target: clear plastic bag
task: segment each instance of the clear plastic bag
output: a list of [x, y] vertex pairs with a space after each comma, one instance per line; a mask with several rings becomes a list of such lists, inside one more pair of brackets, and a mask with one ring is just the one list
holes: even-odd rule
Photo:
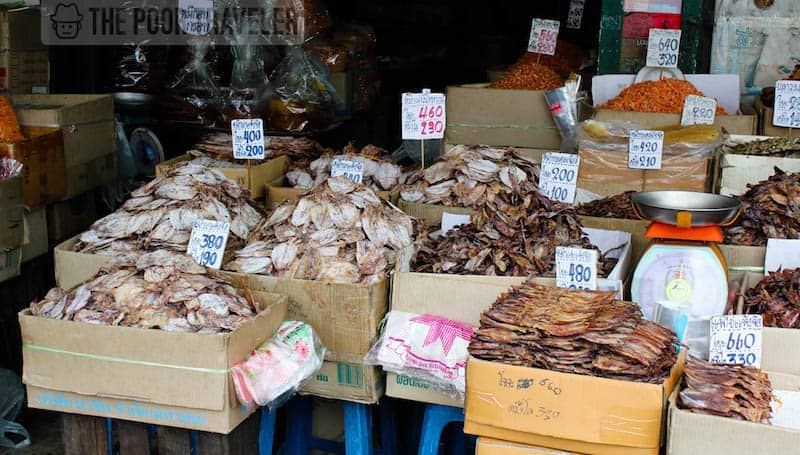
[[290, 47], [286, 56], [276, 69], [270, 81], [272, 96], [269, 102], [269, 119], [270, 129], [278, 131], [301, 132], [316, 131], [324, 129], [333, 124], [336, 105], [340, 103], [335, 91], [328, 80], [328, 72], [326, 68], [309, 57], [301, 46]]
[[245, 17], [239, 18], [243, 22], [240, 28], [234, 27], [241, 33], [235, 33], [233, 37], [233, 45], [231, 49], [233, 60], [230, 91], [227, 98], [225, 119], [226, 123], [233, 119], [252, 118], [259, 118], [263, 116], [266, 107], [268, 82], [264, 68], [263, 46], [256, 45], [249, 37], [251, 28], [258, 26], [255, 18]]
[[[0, 447], [5, 447], [17, 449], [30, 445], [30, 436], [27, 430], [21, 424], [14, 422], [23, 407], [25, 394], [23, 385], [19, 378], [14, 372], [4, 369], [0, 369], [0, 429], [2, 433], [0, 436]], [[16, 435], [14, 439], [10, 438], [9, 435]]]
[[170, 94], [167, 101], [167, 110], [170, 116], [170, 120], [208, 126], [213, 126], [219, 118], [224, 99], [206, 60], [206, 56], [211, 44], [209, 38], [199, 37], [192, 40], [192, 60], [179, 71], [174, 80], [170, 85]]
[[272, 409], [277, 408], [293, 396], [306, 380], [319, 370], [322, 365], [326, 350], [310, 325], [297, 321], [285, 321], [273, 337], [253, 351], [246, 360], [235, 365], [231, 370], [231, 376], [240, 402], [247, 407], [254, 405], [266, 406]]
[[380, 365], [384, 370], [429, 382], [436, 389], [456, 399], [464, 400], [466, 376], [467, 349], [474, 329], [469, 325], [432, 315], [422, 315], [392, 310], [385, 318], [381, 335], [364, 359], [366, 365]]

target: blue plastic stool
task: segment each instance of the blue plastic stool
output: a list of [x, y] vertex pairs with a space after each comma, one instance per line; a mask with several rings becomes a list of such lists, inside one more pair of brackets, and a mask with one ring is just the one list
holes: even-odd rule
[[[448, 424], [456, 422], [464, 423], [464, 409], [430, 404], [425, 407], [418, 455], [437, 455], [439, 452], [439, 446], [443, 431]], [[463, 432], [452, 440], [453, 452], [459, 454], [464, 453], [464, 439]]]

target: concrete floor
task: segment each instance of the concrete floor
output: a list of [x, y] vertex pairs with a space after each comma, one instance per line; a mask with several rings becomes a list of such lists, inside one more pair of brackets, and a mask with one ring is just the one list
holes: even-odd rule
[[23, 425], [28, 431], [31, 437], [31, 446], [17, 450], [5, 448], [0, 448], [0, 455], [60, 455], [64, 454], [63, 444], [61, 438], [61, 419], [58, 414], [50, 412], [30, 409], [25, 408], [17, 421]]

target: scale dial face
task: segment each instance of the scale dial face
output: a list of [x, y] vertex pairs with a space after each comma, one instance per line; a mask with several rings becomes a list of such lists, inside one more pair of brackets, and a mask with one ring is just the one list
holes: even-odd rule
[[684, 307], [687, 313], [697, 317], [707, 317], [722, 314], [726, 305], [728, 293], [727, 277], [723, 265], [710, 247], [654, 244], [645, 253], [636, 268], [632, 284], [632, 300], [640, 305], [645, 317], [652, 320], [656, 306], [660, 303], [674, 307]]

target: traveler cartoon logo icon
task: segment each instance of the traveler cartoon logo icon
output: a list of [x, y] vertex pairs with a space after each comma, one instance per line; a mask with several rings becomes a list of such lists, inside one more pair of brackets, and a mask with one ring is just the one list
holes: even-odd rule
[[73, 39], [77, 37], [80, 31], [83, 17], [78, 8], [76, 3], [71, 3], [67, 4], [59, 3], [56, 8], [55, 14], [52, 14], [50, 18], [57, 37], [60, 39]]

